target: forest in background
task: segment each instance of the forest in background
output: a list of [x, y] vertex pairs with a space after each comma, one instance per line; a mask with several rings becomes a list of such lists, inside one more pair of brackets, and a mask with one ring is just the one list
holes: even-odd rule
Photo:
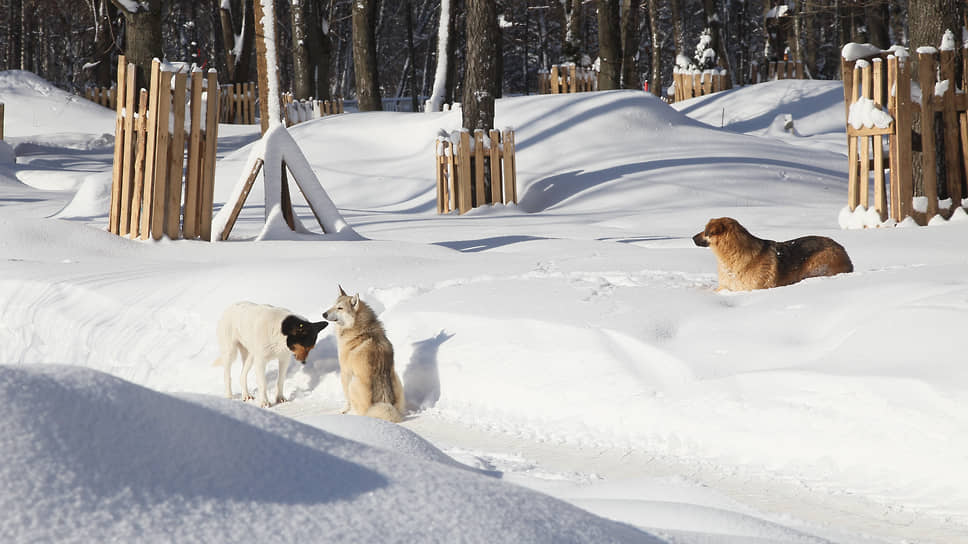
[[[884, 49], [893, 44], [909, 45], [908, 19], [915, 2], [880, 0], [806, 0], [784, 3], [759, 0], [496, 0], [500, 91], [506, 94], [536, 93], [538, 74], [561, 62], [593, 63], [600, 53], [600, 25], [618, 25], [625, 61], [620, 87], [640, 89], [647, 80], [653, 89], [669, 87], [678, 55], [702, 62], [702, 48], [717, 50], [716, 63], [727, 70], [734, 85], [748, 82], [751, 64], [784, 58], [803, 61], [809, 78], [840, 79], [839, 49], [847, 42], [871, 43]], [[144, 2], [113, 0], [0, 0], [0, 69], [20, 69], [34, 72], [60, 87], [78, 93], [91, 86], [109, 87], [115, 81], [117, 56], [125, 52], [126, 32], [157, 41], [165, 61], [183, 61], [218, 70], [220, 83], [256, 80], [255, 59], [251, 47], [251, 0], [149, 0]], [[354, 11], [363, 7], [372, 19], [380, 97], [387, 99], [430, 95], [436, 68], [441, 0], [296, 0], [275, 3], [280, 85], [301, 96], [357, 98], [354, 68]], [[447, 101], [460, 96], [466, 57], [466, 0], [450, 0], [451, 76], [454, 82]], [[124, 5], [140, 5], [160, 19], [160, 36], [151, 36], [127, 12]], [[317, 81], [298, 90], [301, 53], [294, 45], [308, 43]]]

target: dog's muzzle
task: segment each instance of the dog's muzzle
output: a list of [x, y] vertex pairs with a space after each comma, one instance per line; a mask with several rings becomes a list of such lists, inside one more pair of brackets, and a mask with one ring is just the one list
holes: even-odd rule
[[703, 232], [698, 233], [692, 238], [696, 246], [703, 247], [708, 247], [709, 245], [708, 239], [706, 239]]

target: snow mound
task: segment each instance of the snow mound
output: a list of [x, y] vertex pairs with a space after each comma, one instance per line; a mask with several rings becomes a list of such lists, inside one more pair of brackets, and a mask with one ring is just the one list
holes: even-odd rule
[[28, 367], [0, 366], [0, 402], [8, 407], [0, 423], [0, 507], [6, 513], [0, 523], [0, 540], [78, 542], [151, 540], [225, 542], [255, 539], [298, 541], [359, 542], [447, 541], [457, 533], [467, 542], [490, 542], [496, 535], [513, 542], [660, 542], [653, 537], [628, 526], [604, 520], [558, 500], [467, 471], [360, 444], [241, 403], [202, 397], [179, 398], [158, 393], [102, 373], [70, 366], [34, 365]]

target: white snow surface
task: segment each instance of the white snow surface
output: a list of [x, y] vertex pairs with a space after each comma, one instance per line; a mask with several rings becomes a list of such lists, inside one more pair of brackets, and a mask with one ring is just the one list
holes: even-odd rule
[[[641, 91], [620, 91], [498, 99], [495, 124], [516, 127], [519, 205], [482, 207], [462, 216], [436, 214], [432, 156], [437, 133], [459, 129], [459, 112], [416, 114], [376, 112], [327, 116], [289, 129], [333, 204], [362, 241], [321, 233], [299, 191], [291, 191], [304, 233], [267, 238], [262, 183], [256, 183], [229, 242], [134, 241], [106, 234], [112, 146], [76, 146], [113, 132], [114, 112], [60, 95], [24, 72], [0, 72], [0, 101], [6, 103], [8, 143], [17, 151], [16, 164], [0, 163], [0, 364], [2, 487], [0, 541], [234, 541], [266, 535], [286, 541], [647, 542], [721, 543], [810, 542], [968, 542], [968, 370], [959, 340], [968, 325], [968, 220], [958, 219], [927, 227], [841, 230], [837, 222], [846, 202], [845, 110], [839, 82], [780, 80], [668, 105]], [[327, 328], [305, 365], [290, 365], [284, 403], [265, 410], [222, 395], [214, 326], [224, 306], [242, 299], [270, 303], [316, 319], [335, 299], [337, 283], [372, 304], [388, 331], [411, 412], [399, 426], [338, 414], [343, 405], [335, 340]], [[765, 291], [717, 294], [715, 258], [690, 240], [709, 218], [734, 216], [757, 236], [780, 240], [811, 234], [832, 236], [847, 249], [856, 271]], [[258, 126], [222, 125], [219, 134], [215, 206], [225, 206], [258, 138]], [[791, 119], [797, 130], [784, 130], [775, 120]]]

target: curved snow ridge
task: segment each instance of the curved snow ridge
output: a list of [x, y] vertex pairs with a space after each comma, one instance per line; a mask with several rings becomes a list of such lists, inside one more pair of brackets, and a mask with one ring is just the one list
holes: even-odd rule
[[0, 403], [7, 407], [0, 424], [0, 504], [5, 514], [0, 525], [0, 539], [7, 541], [194, 541], [217, 542], [248, 540], [317, 541], [323, 534], [328, 542], [384, 542], [449, 541], [456, 535], [469, 542], [488, 542], [497, 534], [513, 542], [662, 542], [643, 531], [595, 516], [557, 499], [469, 471], [358, 443], [242, 403], [204, 397], [180, 398], [158, 393], [103, 373], [72, 366], [48, 365], [13, 367], [0, 365]]
[[[200, 315], [183, 309], [150, 303], [150, 296], [135, 300], [120, 296], [110, 296], [98, 290], [114, 282], [128, 282], [153, 275], [149, 270], [132, 270], [106, 274], [73, 277], [71, 282], [48, 283], [26, 281], [0, 281], [0, 364], [34, 364], [52, 361], [73, 364], [102, 371], [139, 383], [191, 391], [193, 380], [186, 381], [173, 366], [193, 362], [207, 350], [211, 337]], [[168, 368], [167, 374], [156, 373], [163, 368]]]

